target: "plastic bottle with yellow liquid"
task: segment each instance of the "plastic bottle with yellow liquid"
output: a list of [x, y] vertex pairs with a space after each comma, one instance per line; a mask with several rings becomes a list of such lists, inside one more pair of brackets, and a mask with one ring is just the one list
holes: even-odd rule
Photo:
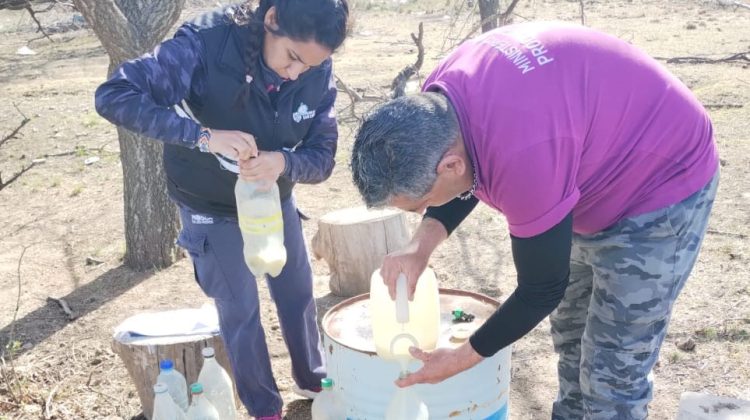
[[246, 181], [238, 177], [235, 187], [235, 195], [237, 204], [238, 220], [244, 243], [243, 253], [248, 267], [256, 278], [260, 278], [267, 274], [273, 277], [278, 276], [286, 263], [287, 254], [284, 244], [284, 230], [278, 185], [274, 182], [268, 190], [260, 183]]

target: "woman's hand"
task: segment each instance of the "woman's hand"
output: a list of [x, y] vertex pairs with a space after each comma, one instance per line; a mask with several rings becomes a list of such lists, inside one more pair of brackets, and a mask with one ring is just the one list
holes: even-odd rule
[[276, 182], [279, 177], [284, 170], [286, 164], [284, 155], [280, 152], [275, 152], [261, 151], [256, 158], [241, 160], [239, 162], [240, 171], [239, 176], [246, 181], [258, 182], [269, 187]]
[[254, 136], [245, 132], [234, 130], [215, 130], [211, 129], [211, 137], [208, 143], [209, 151], [213, 153], [218, 153], [230, 159], [239, 161], [249, 159], [258, 155], [258, 151]]
[[424, 363], [422, 368], [395, 382], [398, 387], [405, 387], [422, 383], [436, 384], [442, 381], [474, 366], [485, 359], [475, 351], [468, 341], [456, 349], [439, 348], [431, 352], [426, 352], [412, 346], [409, 350], [412, 356], [416, 359], [420, 360]]

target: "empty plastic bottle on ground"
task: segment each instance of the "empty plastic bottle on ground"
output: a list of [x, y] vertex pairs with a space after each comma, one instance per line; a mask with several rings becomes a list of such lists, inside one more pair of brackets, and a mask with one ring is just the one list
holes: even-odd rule
[[264, 191], [263, 185], [255, 182], [249, 182], [238, 178], [235, 187], [235, 192], [238, 214], [238, 220], [244, 243], [244, 256], [249, 269], [257, 278], [261, 278], [265, 274], [275, 277], [279, 275], [286, 262], [287, 255], [284, 245], [284, 234], [283, 223], [278, 186], [274, 182], [269, 190]]
[[215, 359], [215, 350], [211, 347], [207, 347], [202, 350], [203, 360], [203, 364], [197, 381], [203, 386], [203, 391], [206, 397], [214, 406], [219, 414], [220, 420], [235, 420], [237, 416], [232, 381], [229, 375]]
[[322, 391], [314, 398], [311, 410], [313, 420], [346, 420], [346, 413], [344, 405], [340, 398], [338, 393], [334, 388], [333, 380], [329, 378], [323, 378], [321, 382]]
[[187, 386], [185, 378], [181, 373], [174, 368], [173, 363], [171, 359], [165, 359], [160, 362], [160, 371], [156, 381], [157, 383], [161, 382], [167, 386], [169, 394], [177, 405], [184, 411], [186, 411], [188, 407], [188, 399]]
[[386, 410], [385, 420], [429, 420], [429, 415], [428, 408], [419, 395], [413, 387], [397, 388], [397, 389]]
[[187, 412], [187, 420], [220, 420], [219, 414], [215, 407], [208, 400], [203, 392], [203, 386], [199, 383], [195, 383], [191, 385], [192, 400], [189, 408]]
[[177, 405], [169, 394], [167, 384], [159, 383], [154, 384], [154, 401], [153, 412], [150, 420], [186, 420], [185, 413]]

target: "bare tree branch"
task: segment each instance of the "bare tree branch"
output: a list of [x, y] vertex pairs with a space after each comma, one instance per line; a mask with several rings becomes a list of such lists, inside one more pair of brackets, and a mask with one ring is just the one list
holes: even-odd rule
[[[13, 357], [15, 342], [15, 330], [16, 322], [20, 308], [21, 292], [22, 283], [21, 270], [23, 258], [29, 246], [24, 246], [21, 252], [17, 265], [17, 280], [18, 290], [16, 300], [16, 304], [10, 325], [9, 342], [4, 346], [11, 349], [8, 353], [8, 362], [10, 366], [10, 371], [6, 373], [5, 360], [5, 350], [3, 350], [2, 363], [2, 376], [7, 385], [7, 389], [15, 403], [20, 403], [23, 396], [23, 390], [16, 374]], [[16, 390], [12, 389], [15, 385]]]
[[715, 59], [703, 57], [690, 56], [682, 57], [664, 58], [666, 57], [656, 57], [657, 59], [664, 60], [668, 63], [675, 64], [713, 64], [720, 63], [743, 62], [750, 62], [750, 51], [747, 52], [737, 53], [724, 58]]
[[26, 116], [18, 107], [14, 102], [13, 105], [18, 112], [23, 118], [20, 124], [9, 134], [0, 139], [0, 146], [10, 139], [14, 138], [18, 135], [20, 131], [31, 119]]
[[[33, 8], [30, 3], [27, 3], [26, 9], [31, 16], [32, 20], [33, 19], [37, 26], [37, 31], [41, 33], [44, 37], [48, 39], [49, 41], [54, 42], [44, 29], [41, 23], [38, 19], [36, 15], [38, 13]], [[48, 11], [50, 9], [48, 9], [44, 11]], [[54, 4], [51, 6], [54, 7]]]
[[20, 171], [9, 178], [8, 181], [3, 181], [1, 171], [0, 174], [0, 191], [18, 179], [23, 174], [31, 169], [39, 163], [34, 161], [28, 166], [22, 166], [22, 169]]
[[394, 79], [391, 85], [392, 94], [392, 98], [396, 98], [404, 95], [407, 81], [420, 70], [424, 60], [423, 31], [423, 24], [421, 21], [418, 28], [418, 36], [411, 32], [411, 38], [416, 45], [418, 50], [417, 57], [415, 64], [407, 66], [399, 72], [399, 74]]

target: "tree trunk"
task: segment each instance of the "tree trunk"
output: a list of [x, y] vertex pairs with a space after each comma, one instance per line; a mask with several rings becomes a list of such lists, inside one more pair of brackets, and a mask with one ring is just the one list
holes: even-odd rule
[[385, 255], [403, 248], [408, 244], [410, 237], [404, 212], [392, 210], [378, 210], [370, 211], [363, 207], [356, 207], [339, 210], [325, 215], [318, 222], [319, 229], [311, 241], [315, 258], [324, 258], [329, 265], [330, 277], [329, 286], [333, 295], [347, 297], [369, 292], [371, 275], [375, 269], [379, 268]]
[[168, 197], [166, 189], [165, 175], [162, 163], [163, 148], [160, 142], [136, 134], [122, 128], [118, 128], [124, 183], [123, 195], [124, 205], [126, 248], [124, 263], [135, 270], [143, 270], [168, 267], [179, 257], [175, 244], [175, 239], [179, 229], [179, 218], [174, 204]]
[[[134, 339], [127, 337], [114, 337], [111, 344], [113, 352], [119, 356], [127, 370], [135, 387], [139, 397], [144, 416], [148, 419], [152, 417], [154, 398], [153, 386], [159, 373], [159, 362], [164, 359], [171, 359], [174, 363], [174, 368], [185, 376], [189, 388], [190, 384], [197, 382], [203, 363], [202, 349], [206, 347], [213, 347], [215, 351], [215, 357], [217, 361], [231, 377], [234, 385], [233, 374], [221, 335], [194, 335], [188, 336], [154, 337], [141, 337]], [[240, 400], [235, 393], [235, 402]]]
[[481, 21], [482, 33], [487, 32], [498, 27], [499, 9], [499, 0], [479, 0], [478, 3]]
[[[136, 270], [143, 270], [168, 267], [180, 256], [174, 243], [180, 224], [176, 208], [168, 199], [165, 178], [161, 160], [163, 147], [161, 143], [130, 132], [124, 129], [118, 129], [123, 171], [126, 244], [125, 265]], [[186, 0], [74, 0], [74, 4], [91, 26], [110, 57], [109, 75], [123, 62], [151, 51], [165, 36], [177, 20]]]

